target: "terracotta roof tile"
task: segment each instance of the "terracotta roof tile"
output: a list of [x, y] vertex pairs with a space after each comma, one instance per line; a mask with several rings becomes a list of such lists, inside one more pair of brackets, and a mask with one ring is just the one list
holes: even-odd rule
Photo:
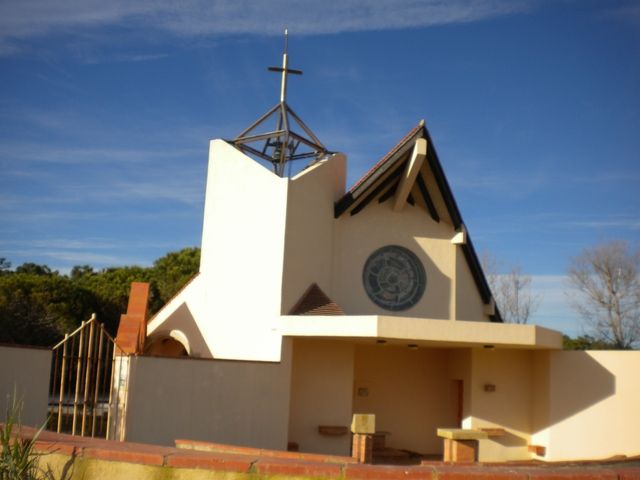
[[305, 292], [300, 299], [291, 310], [289, 314], [292, 315], [344, 315], [344, 312], [340, 306], [334, 302], [319, 288], [317, 284], [313, 283]]
[[375, 164], [349, 189], [350, 194], [351, 193], [377, 170], [382, 165], [392, 156], [413, 136], [421, 129], [425, 126], [421, 121], [420, 123], [408, 132], [392, 149]]
[[200, 275], [200, 272], [197, 272], [176, 292], [174, 294], [156, 313], [147, 320], [147, 323], [149, 323], [153, 320], [181, 293]]

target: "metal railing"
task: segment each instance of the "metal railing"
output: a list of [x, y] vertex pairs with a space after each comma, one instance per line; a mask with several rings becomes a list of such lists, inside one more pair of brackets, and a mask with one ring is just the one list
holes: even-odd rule
[[52, 367], [49, 390], [49, 416], [48, 429], [59, 433], [124, 440], [124, 413], [127, 395], [128, 359], [116, 342], [96, 319], [95, 314], [88, 321], [84, 321], [76, 330], [69, 334], [52, 349]]

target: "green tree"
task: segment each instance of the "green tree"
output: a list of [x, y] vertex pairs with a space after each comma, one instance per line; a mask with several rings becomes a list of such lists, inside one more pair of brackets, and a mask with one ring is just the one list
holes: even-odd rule
[[0, 257], [0, 275], [8, 273], [11, 273], [10, 268], [11, 270], [11, 262], [9, 261], [4, 257]]
[[16, 268], [15, 272], [18, 273], [38, 275], [48, 275], [57, 274], [57, 272], [53, 272], [47, 265], [42, 265], [30, 262], [26, 262]]
[[[72, 280], [78, 285], [94, 294], [97, 306], [95, 312], [100, 322], [104, 323], [106, 328], [112, 335], [116, 334], [120, 316], [127, 311], [131, 282], [152, 282], [152, 269], [138, 266], [127, 266], [125, 267], [116, 267], [104, 269], [93, 275], [83, 275]], [[158, 302], [155, 290], [152, 285], [150, 303], [155, 306]]]
[[58, 275], [47, 275], [27, 273], [16, 273], [0, 276], [0, 342], [49, 346], [55, 344], [65, 333], [75, 328], [82, 320], [87, 319], [96, 308], [95, 298], [92, 293], [75, 285], [66, 277]]
[[589, 335], [581, 335], [575, 338], [572, 338], [567, 335], [563, 335], [563, 350], [611, 350], [617, 348], [615, 344], [607, 341], [597, 339]]
[[74, 266], [70, 273], [70, 278], [75, 281], [82, 279], [80, 278], [96, 275], [96, 273], [92, 267], [88, 265], [82, 265], [80, 266]]
[[199, 269], [200, 248], [186, 248], [176, 252], [171, 252], [155, 261], [153, 267], [128, 266], [108, 268], [96, 272], [90, 265], [74, 266], [68, 276], [60, 275], [45, 265], [25, 263], [17, 268], [14, 273], [10, 271], [11, 263], [0, 257], [0, 342], [50, 346], [56, 343], [64, 334], [72, 330], [94, 313], [112, 335], [116, 334], [121, 315], [127, 311], [131, 282], [149, 282], [151, 286], [149, 306], [150, 315], [159, 310]]
[[166, 303], [177, 292], [199, 271], [200, 255], [200, 248], [196, 247], [188, 247], [176, 252], [171, 252], [160, 258], [154, 262], [152, 278], [157, 290], [160, 302], [160, 306]]

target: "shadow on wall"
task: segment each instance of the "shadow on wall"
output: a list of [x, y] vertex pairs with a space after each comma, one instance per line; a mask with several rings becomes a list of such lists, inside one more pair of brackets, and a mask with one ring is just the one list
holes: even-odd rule
[[391, 315], [426, 317], [436, 319], [449, 320], [451, 317], [451, 303], [452, 281], [433, 261], [429, 256], [422, 248], [418, 242], [414, 242], [415, 246], [411, 249], [418, 257], [425, 268], [426, 278], [426, 287], [422, 298], [415, 306], [408, 310], [400, 312], [390, 312], [384, 314]]
[[152, 356], [182, 356], [180, 346], [182, 346], [188, 355], [192, 357], [201, 357], [210, 358], [213, 356], [189, 308], [186, 303], [182, 303], [176, 310], [170, 319], [163, 324], [161, 329], [154, 332], [147, 337], [144, 354]]
[[[541, 418], [542, 422], [541, 428], [552, 426], [575, 415], [610, 396], [616, 393], [616, 378], [595, 359], [586, 352], [553, 352], [547, 354], [547, 367], [546, 384], [548, 389], [546, 397], [547, 401], [545, 414], [546, 418]], [[562, 357], [562, 361], [553, 362], [555, 356]], [[570, 394], [558, 395], [559, 389]]]
[[[473, 396], [472, 415], [480, 420], [524, 433], [541, 431], [581, 412], [616, 393], [615, 376], [585, 352], [574, 352], [568, 361], [552, 362], [554, 353], [565, 354], [570, 352], [540, 352], [509, 350], [475, 351], [472, 380]], [[506, 446], [525, 445], [525, 438], [506, 436], [491, 438]], [[487, 392], [484, 388], [486, 384], [495, 384], [495, 390]], [[562, 395], [554, 394], [560, 387], [568, 394]]]

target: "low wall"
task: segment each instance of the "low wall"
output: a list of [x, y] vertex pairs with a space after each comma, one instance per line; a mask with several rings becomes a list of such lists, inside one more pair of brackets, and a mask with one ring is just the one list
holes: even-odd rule
[[[504, 428], [504, 434], [481, 441], [479, 456], [481, 461], [523, 460], [529, 458], [550, 461], [563, 461], [604, 459], [619, 455], [634, 456], [640, 455], [640, 351], [563, 351], [487, 350], [474, 349], [472, 353], [471, 381], [469, 387], [471, 397], [470, 420], [465, 420], [465, 428]], [[544, 447], [535, 455], [532, 446]]]
[[48, 393], [50, 376], [51, 356], [51, 350], [43, 348], [6, 345], [0, 345], [0, 421], [4, 421], [4, 417], [7, 407], [7, 403], [15, 391], [22, 404], [21, 422], [24, 425], [41, 427], [44, 423], [47, 416]]
[[[421, 465], [397, 466], [357, 464], [346, 458], [301, 455], [298, 459], [290, 452], [261, 451], [242, 454], [218, 453], [113, 441], [43, 432], [36, 444], [36, 450], [44, 454], [40, 457], [40, 466], [51, 473], [54, 478], [63, 478], [67, 480], [165, 480], [169, 479], [192, 480], [317, 480], [321, 479], [346, 480], [380, 479], [393, 480], [461, 480], [478, 479], [527, 480], [585, 479], [630, 480], [640, 478], [640, 460], [605, 464], [559, 465], [542, 464], [482, 465], [448, 465], [441, 462], [426, 462]], [[27, 428], [22, 431], [24, 438], [32, 438], [34, 431]]]
[[290, 375], [290, 347], [286, 341], [281, 363], [212, 360], [204, 359], [148, 357], [132, 357], [128, 391], [126, 432], [125, 436], [128, 441], [152, 443], [162, 445], [173, 445], [175, 440], [181, 438], [285, 450], [287, 444]]
[[291, 406], [289, 420], [289, 441], [298, 443], [300, 451], [329, 454], [349, 455], [351, 435], [333, 436], [321, 435], [318, 430], [319, 425], [338, 426], [347, 426], [351, 423], [353, 378], [354, 347], [350, 343], [311, 339], [294, 339], [292, 378], [291, 383]]
[[538, 354], [541, 365], [545, 366], [543, 376], [538, 373], [537, 384], [546, 376], [547, 384], [540, 387], [544, 393], [541, 397], [540, 410], [536, 423], [538, 428], [532, 440], [547, 446], [545, 460], [599, 459], [619, 455], [640, 455], [640, 351], [558, 351]]

